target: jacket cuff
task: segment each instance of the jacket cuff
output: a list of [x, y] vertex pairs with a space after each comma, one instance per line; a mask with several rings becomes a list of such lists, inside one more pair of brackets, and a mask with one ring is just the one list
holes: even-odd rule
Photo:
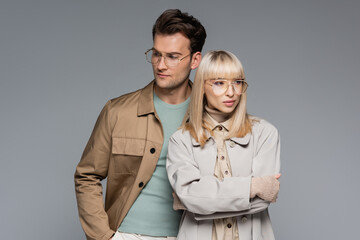
[[105, 235], [100, 239], [102, 240], [109, 240], [115, 233], [115, 231], [114, 231], [110, 229], [110, 230], [107, 231]]

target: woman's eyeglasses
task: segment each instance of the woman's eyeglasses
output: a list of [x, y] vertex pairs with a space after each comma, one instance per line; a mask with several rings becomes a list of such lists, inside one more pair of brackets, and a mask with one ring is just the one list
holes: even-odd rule
[[225, 93], [228, 89], [231, 84], [232, 86], [234, 91], [237, 95], [241, 95], [241, 94], [246, 92], [248, 85], [246, 81], [242, 79], [235, 79], [229, 80], [231, 79], [225, 79], [220, 78], [216, 79], [211, 79], [205, 80], [207, 84], [211, 85], [214, 93], [217, 95], [221, 95]]

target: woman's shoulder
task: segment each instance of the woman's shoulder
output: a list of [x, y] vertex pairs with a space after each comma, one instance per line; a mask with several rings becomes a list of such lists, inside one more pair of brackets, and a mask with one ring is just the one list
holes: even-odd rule
[[273, 124], [266, 120], [257, 116], [249, 115], [249, 118], [252, 124], [252, 133], [255, 134], [267, 133], [270, 134], [278, 134], [278, 130]]
[[192, 137], [191, 136], [190, 132], [187, 130], [183, 128], [181, 128], [179, 129], [172, 134], [170, 138], [173, 141], [188, 141], [190, 142]]

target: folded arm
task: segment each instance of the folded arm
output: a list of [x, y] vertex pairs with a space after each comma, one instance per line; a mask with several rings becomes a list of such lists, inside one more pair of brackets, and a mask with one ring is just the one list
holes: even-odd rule
[[236, 177], [226, 178], [222, 181], [220, 181], [213, 175], [202, 175], [196, 162], [193, 157], [191, 149], [191, 142], [185, 140], [183, 134], [177, 134], [172, 137], [169, 142], [168, 151], [167, 170], [170, 183], [184, 206], [191, 212], [201, 214], [211, 214], [216, 212], [239, 211], [250, 209], [251, 205], [249, 200], [251, 176], [245, 177]]
[[[252, 175], [247, 177], [236, 177], [226, 178], [220, 182], [215, 176], [211, 175], [202, 176], [192, 153], [192, 147], [189, 134], [178, 132], [171, 137], [168, 150], [167, 170], [170, 183], [185, 208], [196, 215], [207, 215], [214, 214], [220, 216], [252, 214], [263, 210], [267, 208], [271, 202], [275, 202], [279, 188], [279, 183], [276, 179], [275, 175], [279, 173], [280, 167], [280, 142], [278, 133], [275, 127], [266, 122], [259, 127], [258, 125], [253, 131], [254, 137], [257, 141], [255, 147], [256, 152], [253, 160]], [[250, 196], [250, 189], [254, 189]], [[272, 181], [268, 181], [270, 177]], [[264, 182], [264, 175], [266, 177]]]

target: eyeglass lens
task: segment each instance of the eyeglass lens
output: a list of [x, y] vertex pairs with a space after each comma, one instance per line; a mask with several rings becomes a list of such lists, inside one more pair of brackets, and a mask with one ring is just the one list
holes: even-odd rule
[[212, 82], [212, 87], [215, 94], [221, 94], [225, 93], [228, 89], [230, 85], [232, 85], [234, 92], [239, 95], [245, 92], [247, 88], [247, 83], [243, 80], [237, 80], [233, 81], [229, 80], [216, 80]]
[[168, 66], [176, 66], [179, 62], [179, 58], [176, 56], [171, 55], [169, 56], [164, 56], [160, 53], [156, 51], [152, 50], [149, 50], [146, 54], [146, 58], [148, 62], [153, 64], [154, 65], [159, 63], [162, 57], [164, 57], [165, 64]]

